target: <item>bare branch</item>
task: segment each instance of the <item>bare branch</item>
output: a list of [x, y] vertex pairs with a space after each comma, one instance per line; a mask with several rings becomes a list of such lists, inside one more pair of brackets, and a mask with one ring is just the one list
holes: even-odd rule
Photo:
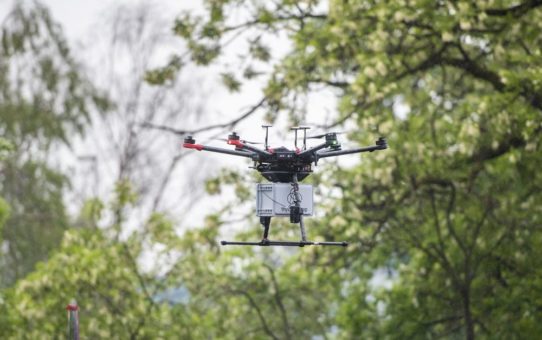
[[249, 110], [233, 120], [225, 123], [209, 125], [201, 128], [190, 130], [185, 130], [173, 128], [167, 126], [155, 124], [148, 122], [146, 122], [139, 124], [143, 127], [165, 131], [180, 135], [194, 134], [207, 131], [216, 130], [214, 129], [232, 128], [236, 126], [236, 125], [256, 112], [259, 108], [263, 106], [268, 99], [264, 96], [260, 101], [249, 109]]

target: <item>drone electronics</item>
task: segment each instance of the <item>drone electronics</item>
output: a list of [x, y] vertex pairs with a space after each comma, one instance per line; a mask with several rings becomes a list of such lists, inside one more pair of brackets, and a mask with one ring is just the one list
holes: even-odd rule
[[[293, 151], [284, 147], [271, 148], [268, 143], [269, 125], [262, 125], [266, 132], [263, 150], [251, 145], [256, 143], [244, 141], [234, 132], [229, 135], [226, 141], [228, 145], [235, 146], [233, 150], [197, 144], [192, 136], [186, 136], [183, 146], [190, 149], [220, 153], [249, 158], [254, 162], [254, 169], [272, 183], [257, 184], [257, 214], [264, 229], [261, 241], [253, 242], [221, 241], [222, 245], [284, 246], [326, 245], [331, 246], [347, 246], [348, 242], [319, 242], [307, 241], [303, 217], [313, 215], [312, 185], [300, 185], [299, 182], [309, 176], [312, 171], [313, 163], [316, 167], [318, 161], [323, 158], [366, 152], [370, 152], [387, 149], [387, 143], [385, 138], [381, 137], [376, 141], [376, 145], [346, 150], [342, 150], [337, 138], [338, 131], [307, 137], [307, 131], [310, 127], [294, 127], [295, 142]], [[282, 217], [290, 217], [290, 223], [300, 224], [301, 241], [277, 241], [268, 239], [271, 217]], [[324, 138], [324, 143], [307, 148], [307, 139], [319, 139]], [[303, 133], [303, 144], [301, 148], [298, 147], [298, 133], [301, 129]]]

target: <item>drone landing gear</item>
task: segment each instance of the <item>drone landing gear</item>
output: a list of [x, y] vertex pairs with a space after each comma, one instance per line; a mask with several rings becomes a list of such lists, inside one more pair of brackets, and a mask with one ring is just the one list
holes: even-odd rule
[[263, 240], [259, 242], [251, 242], [231, 241], [233, 242], [227, 241], [221, 241], [221, 245], [239, 245], [262, 246], [293, 246], [302, 247], [311, 245], [332, 246], [341, 246], [345, 247], [348, 246], [348, 242], [323, 242], [301, 241], [279, 241], [267, 240]]
[[301, 241], [281, 241], [269, 240], [268, 236], [271, 217], [260, 217], [260, 222], [264, 228], [263, 237], [261, 241], [257, 242], [227, 241], [221, 241], [221, 245], [237, 245], [260, 246], [293, 246], [302, 247], [311, 245], [332, 246], [341, 246], [345, 247], [349, 244], [346, 242], [319, 242], [307, 241], [305, 238], [305, 233], [304, 226], [302, 220], [302, 216], [300, 216], [300, 227], [301, 231], [302, 239]]
[[264, 228], [262, 239], [261, 242], [221, 241], [221, 245], [239, 245], [262, 246], [295, 246], [302, 247], [311, 245], [334, 246], [341, 246], [345, 247], [349, 244], [346, 242], [319, 242], [307, 241], [303, 218], [303, 214], [300, 206], [301, 200], [299, 192], [298, 173], [293, 173], [291, 183], [294, 196], [294, 201], [292, 206], [290, 206], [290, 223], [299, 223], [300, 228], [301, 240], [299, 241], [276, 241], [268, 239], [269, 229], [271, 220], [271, 216], [264, 216], [260, 217], [260, 222]]

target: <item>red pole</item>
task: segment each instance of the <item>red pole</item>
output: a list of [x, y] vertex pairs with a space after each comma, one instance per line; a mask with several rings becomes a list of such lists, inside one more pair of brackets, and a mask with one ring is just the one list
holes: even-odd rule
[[73, 301], [65, 307], [68, 312], [68, 339], [71, 340], [79, 340], [79, 326], [78, 307], [76, 302], [74, 301]]

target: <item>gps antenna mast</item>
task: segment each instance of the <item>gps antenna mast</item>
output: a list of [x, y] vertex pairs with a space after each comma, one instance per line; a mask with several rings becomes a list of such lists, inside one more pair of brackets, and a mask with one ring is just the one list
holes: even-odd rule
[[266, 131], [265, 140], [264, 149], [267, 150], [268, 148], [268, 131], [271, 126], [272, 128], [272, 125], [262, 125], [262, 129], [263, 127]]
[[[303, 150], [306, 150], [306, 144], [307, 134], [307, 130], [311, 128], [307, 126], [301, 126], [297, 128], [304, 131], [303, 132]], [[297, 134], [297, 131], [296, 132]]]
[[293, 130], [295, 134], [294, 145], [296, 149], [297, 149], [297, 147], [298, 133], [299, 127], [292, 127], [291, 130]]

